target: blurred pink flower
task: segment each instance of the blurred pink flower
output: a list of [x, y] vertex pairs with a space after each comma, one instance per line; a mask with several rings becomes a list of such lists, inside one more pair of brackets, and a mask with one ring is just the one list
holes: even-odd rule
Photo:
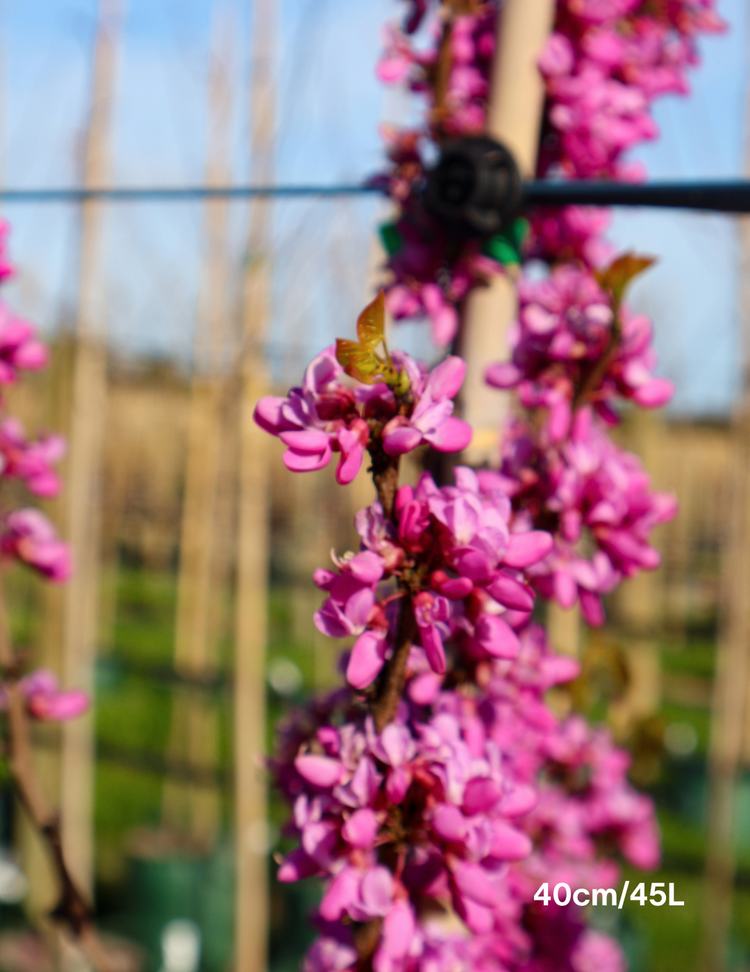
[[40, 511], [30, 508], [25, 508], [9, 514], [5, 519], [5, 528], [0, 537], [0, 549], [5, 555], [14, 557], [36, 570], [54, 583], [63, 583], [69, 578], [72, 569], [70, 548], [59, 539], [55, 527]]

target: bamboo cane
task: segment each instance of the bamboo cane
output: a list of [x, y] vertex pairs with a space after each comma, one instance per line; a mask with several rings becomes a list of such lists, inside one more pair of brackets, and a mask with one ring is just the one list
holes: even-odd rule
[[[270, 273], [268, 229], [269, 201], [256, 199], [251, 206], [243, 306], [242, 392], [240, 401], [238, 563], [235, 653], [235, 806], [238, 873], [237, 878], [235, 934], [236, 972], [266, 972], [269, 916], [268, 883], [267, 797], [263, 760], [266, 750], [265, 662], [266, 658], [269, 535], [269, 477], [266, 436], [253, 422], [254, 403], [267, 389], [263, 350], [270, 314]], [[251, 104], [252, 120], [252, 180], [266, 185], [272, 181], [273, 169], [275, 94], [273, 78], [273, 55], [275, 50], [277, 7], [275, 0], [254, 0]]]
[[[737, 773], [742, 753], [745, 722], [748, 716], [748, 681], [750, 677], [750, 498], [750, 382], [747, 375], [750, 298], [745, 267], [743, 294], [745, 383], [742, 400], [732, 424], [730, 499], [728, 522], [723, 551], [720, 629], [712, 705], [709, 756], [708, 834], [703, 929], [702, 968], [708, 972], [723, 972], [726, 966], [736, 860], [735, 847], [735, 804]], [[745, 265], [750, 258], [750, 227], [742, 221], [742, 248]]]
[[[75, 573], [66, 590], [63, 653], [65, 682], [92, 692], [97, 633], [101, 473], [106, 401], [106, 321], [102, 297], [100, 264], [102, 205], [89, 200], [82, 204], [80, 275], [67, 488], [68, 504], [68, 537], [75, 551]], [[93, 881], [93, 774], [94, 752], [93, 718], [90, 714], [65, 725], [63, 737], [61, 807], [63, 845], [78, 883], [90, 893]], [[109, 169], [109, 146], [117, 51], [125, 0], [100, 0], [98, 26], [95, 45], [91, 109], [86, 149], [84, 179], [86, 187], [106, 185]]]
[[[185, 497], [182, 519], [174, 666], [186, 674], [201, 675], [218, 664], [218, 585], [227, 572], [220, 567], [226, 559], [218, 536], [221, 450], [223, 436], [222, 399], [226, 389], [227, 323], [228, 319], [227, 292], [229, 273], [227, 246], [229, 203], [224, 199], [205, 203], [206, 269], [197, 316], [194, 346], [194, 373], [191, 393]], [[221, 185], [230, 182], [228, 154], [232, 103], [229, 76], [233, 27], [224, 9], [218, 8], [213, 31], [215, 38], [209, 97], [211, 125], [206, 179], [208, 185]], [[172, 756], [200, 766], [215, 765], [218, 753], [218, 713], [215, 704], [192, 689], [176, 695], [168, 750]], [[217, 789], [166, 781], [164, 792], [164, 820], [173, 828], [185, 830], [201, 845], [210, 846], [217, 834], [221, 803]]]
[[[536, 61], [553, 23], [554, 0], [506, 0], [498, 17], [497, 39], [486, 128], [488, 134], [509, 146], [524, 176], [532, 176], [535, 172], [544, 96], [543, 80], [536, 67]], [[464, 417], [475, 429], [474, 440], [465, 455], [471, 464], [497, 461], [498, 429], [507, 407], [506, 397], [487, 387], [484, 381], [484, 371], [488, 364], [508, 357], [507, 331], [516, 311], [515, 287], [511, 279], [505, 275], [494, 277], [488, 288], [474, 288], [469, 299], [460, 341], [467, 368], [462, 404]]]

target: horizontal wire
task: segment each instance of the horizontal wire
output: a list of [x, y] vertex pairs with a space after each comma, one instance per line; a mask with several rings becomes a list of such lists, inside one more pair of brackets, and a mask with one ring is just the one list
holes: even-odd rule
[[[570, 205], [637, 206], [707, 210], [740, 214], [750, 212], [750, 181], [739, 180], [692, 182], [659, 182], [640, 184], [592, 181], [532, 180], [522, 186], [522, 197], [524, 205]], [[166, 187], [58, 188], [0, 189], [0, 203], [80, 203], [89, 201], [126, 202], [183, 202], [218, 199], [289, 198], [329, 198], [385, 192], [383, 187], [366, 183], [330, 185], [285, 185], [255, 186], [251, 185]]]
[[75, 188], [0, 189], [0, 202], [21, 203], [85, 202], [95, 200], [114, 202], [158, 201], [173, 202], [212, 199], [235, 199], [272, 197], [277, 198], [292, 197], [333, 197], [382, 192], [381, 188], [365, 184], [325, 186], [303, 185], [253, 186], [248, 185], [226, 186]]

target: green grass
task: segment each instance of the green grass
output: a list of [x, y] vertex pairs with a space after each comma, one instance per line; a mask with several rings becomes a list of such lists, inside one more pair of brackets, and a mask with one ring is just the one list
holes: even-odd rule
[[[702, 940], [705, 890], [702, 876], [666, 869], [647, 875], [627, 868], [623, 876], [630, 880], [628, 895], [644, 880], [647, 896], [652, 881], [663, 882], [668, 895], [670, 882], [674, 885], [674, 898], [685, 903], [680, 907], [641, 905], [634, 901], [626, 900], [619, 920], [613, 908], [600, 909], [596, 919], [606, 931], [617, 931], [631, 962], [630, 972], [699, 972]], [[733, 915], [728, 972], [738, 972], [747, 968], [750, 957], [750, 891], [743, 888], [735, 891], [733, 898]]]
[[97, 738], [106, 743], [135, 750], [162, 754], [167, 741], [171, 712], [171, 693], [165, 688], [148, 683], [143, 678], [125, 677], [117, 687], [98, 691], [96, 716]]
[[112, 652], [115, 657], [145, 665], [171, 665], [174, 654], [174, 634], [177, 593], [176, 577], [173, 575], [129, 568], [120, 570], [117, 579], [117, 604], [112, 635]]
[[715, 641], [706, 639], [691, 639], [686, 642], [681, 640], [665, 643], [662, 647], [661, 655], [663, 671], [711, 679], [714, 673], [716, 654], [716, 646]]

